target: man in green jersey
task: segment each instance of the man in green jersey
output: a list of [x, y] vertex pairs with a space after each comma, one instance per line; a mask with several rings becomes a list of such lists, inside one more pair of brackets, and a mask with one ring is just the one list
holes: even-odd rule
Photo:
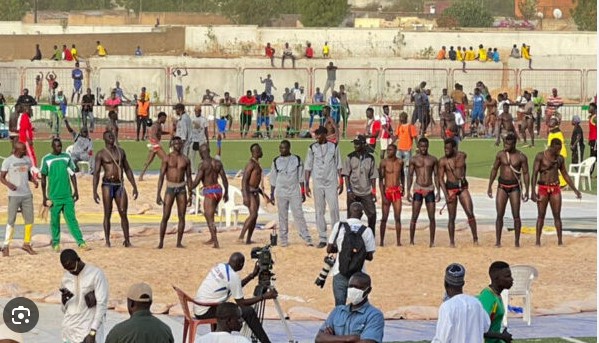
[[483, 307], [490, 317], [491, 324], [488, 332], [484, 334], [485, 343], [512, 343], [512, 336], [507, 330], [507, 328], [502, 331], [501, 329], [504, 316], [507, 315], [501, 296], [501, 292], [506, 289], [510, 289], [514, 283], [509, 265], [505, 262], [501, 261], [495, 261], [490, 266], [489, 271], [489, 275], [491, 279], [491, 284], [480, 292], [478, 297]]
[[52, 237], [52, 246], [54, 251], [60, 252], [60, 215], [62, 211], [70, 231], [76, 242], [79, 247], [85, 250], [90, 250], [83, 239], [78, 222], [75, 216], [75, 210], [74, 203], [79, 199], [77, 183], [75, 172], [75, 166], [71, 158], [68, 154], [62, 152], [62, 144], [59, 138], [52, 139], [52, 152], [43, 157], [41, 164], [41, 173], [42, 177], [41, 182], [43, 199], [42, 203], [44, 207], [50, 207], [50, 225]]

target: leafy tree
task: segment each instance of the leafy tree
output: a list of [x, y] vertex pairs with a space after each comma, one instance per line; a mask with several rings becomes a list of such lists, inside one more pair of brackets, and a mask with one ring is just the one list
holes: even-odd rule
[[488, 10], [480, 0], [459, 0], [461, 1], [456, 1], [448, 8], [443, 13], [443, 14], [456, 19], [459, 23], [461, 27], [490, 27], [493, 22], [493, 18]]
[[309, 27], [335, 27], [339, 26], [348, 13], [349, 7], [347, 0], [298, 0], [301, 5], [299, 9], [302, 25]]
[[29, 5], [26, 1], [20, 0], [0, 0], [0, 8], [2, 8], [2, 11], [0, 11], [0, 21], [20, 21], [29, 9]]
[[518, 7], [523, 18], [527, 20], [528, 20], [532, 19], [536, 17], [538, 2], [538, 0], [520, 0], [518, 3]]
[[[89, 10], [108, 9], [112, 8], [111, 1], [107, 0], [37, 0], [38, 4], [38, 10], [55, 10], [60, 11], [83, 10]], [[36, 0], [29, 0], [30, 7], [33, 7], [34, 1]]]
[[398, 12], [403, 12], [422, 13], [424, 9], [424, 0], [398, 0], [392, 5], [386, 9], [387, 11]]
[[576, 7], [570, 10], [571, 15], [575, 22], [579, 31], [597, 31], [597, 0], [573, 0], [573, 3], [576, 3]]

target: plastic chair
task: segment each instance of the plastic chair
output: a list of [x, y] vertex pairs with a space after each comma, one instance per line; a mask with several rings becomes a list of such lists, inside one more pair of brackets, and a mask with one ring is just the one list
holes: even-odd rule
[[[87, 171], [87, 173], [90, 173], [91, 172], [90, 163], [87, 161], [78, 161], [77, 164], [77, 166], [82, 173], [84, 168], [84, 166]], [[75, 146], [71, 145], [67, 147], [65, 151], [68, 155], [72, 155], [72, 151], [74, 147]]]
[[590, 157], [578, 164], [571, 164], [569, 167], [568, 173], [573, 180], [574, 184], [577, 189], [581, 189], [579, 187], [582, 180], [582, 190], [586, 190], [588, 184], [588, 189], [592, 191], [591, 174], [591, 170], [596, 161], [596, 157]]
[[538, 271], [534, 266], [526, 265], [515, 265], [510, 267], [513, 279], [514, 280], [513, 285], [510, 290], [504, 290], [501, 295], [506, 311], [506, 316], [504, 316], [503, 325], [507, 328], [507, 314], [510, 297], [520, 297], [524, 298], [523, 319], [529, 326], [531, 325], [532, 309], [532, 293], [531, 288], [533, 280], [538, 277]]
[[[216, 329], [217, 318], [200, 319], [196, 319], [195, 316], [192, 316], [188, 303], [190, 302], [197, 305], [204, 306], [217, 306], [217, 303], [201, 303], [196, 301], [176, 286], [172, 286], [176, 293], [179, 299], [184, 315], [183, 342], [194, 343], [198, 325], [203, 325], [210, 324], [212, 332]], [[187, 335], [189, 331], [189, 340], [187, 340]]]
[[[229, 201], [225, 202], [221, 201], [219, 204], [216, 214], [220, 217], [225, 216], [225, 226], [230, 228], [231, 224], [231, 220], [233, 217], [233, 225], [235, 228], [238, 224], [238, 217], [240, 211], [246, 211], [246, 207], [242, 204], [237, 204], [236, 201], [242, 202], [242, 194], [240, 189], [234, 186], [229, 185], [228, 189]], [[203, 200], [204, 198], [201, 194], [199, 187], [196, 190], [195, 213], [198, 214], [200, 200]], [[223, 222], [222, 220], [219, 220], [219, 226], [222, 226]]]

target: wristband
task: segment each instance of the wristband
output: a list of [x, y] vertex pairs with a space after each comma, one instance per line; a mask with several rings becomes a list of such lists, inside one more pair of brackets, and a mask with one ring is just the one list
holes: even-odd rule
[[305, 193], [305, 187], [303, 186], [301, 186], [301, 194], [304, 195], [305, 195], [306, 191]]
[[372, 188], [372, 191], [371, 192], [373, 196], [376, 196], [376, 188]]
[[339, 184], [342, 185], [344, 184], [344, 178], [343, 177], [339, 177]]

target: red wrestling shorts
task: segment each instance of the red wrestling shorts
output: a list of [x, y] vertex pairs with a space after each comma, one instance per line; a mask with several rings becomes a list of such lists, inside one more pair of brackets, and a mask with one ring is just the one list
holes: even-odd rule
[[539, 184], [538, 187], [538, 194], [539, 198], [543, 198], [551, 195], [554, 194], [558, 195], [561, 194], [561, 190], [559, 182], [555, 184], [551, 184], [543, 185]]
[[222, 199], [223, 193], [222, 187], [218, 184], [214, 184], [216, 185], [207, 186], [203, 187], [202, 191], [202, 195], [207, 198], [213, 199], [218, 203]]
[[391, 187], [387, 187], [385, 191], [385, 195], [386, 199], [390, 202], [394, 202], [400, 200], [401, 200], [402, 196], [401, 187], [399, 186], [389, 186]]

